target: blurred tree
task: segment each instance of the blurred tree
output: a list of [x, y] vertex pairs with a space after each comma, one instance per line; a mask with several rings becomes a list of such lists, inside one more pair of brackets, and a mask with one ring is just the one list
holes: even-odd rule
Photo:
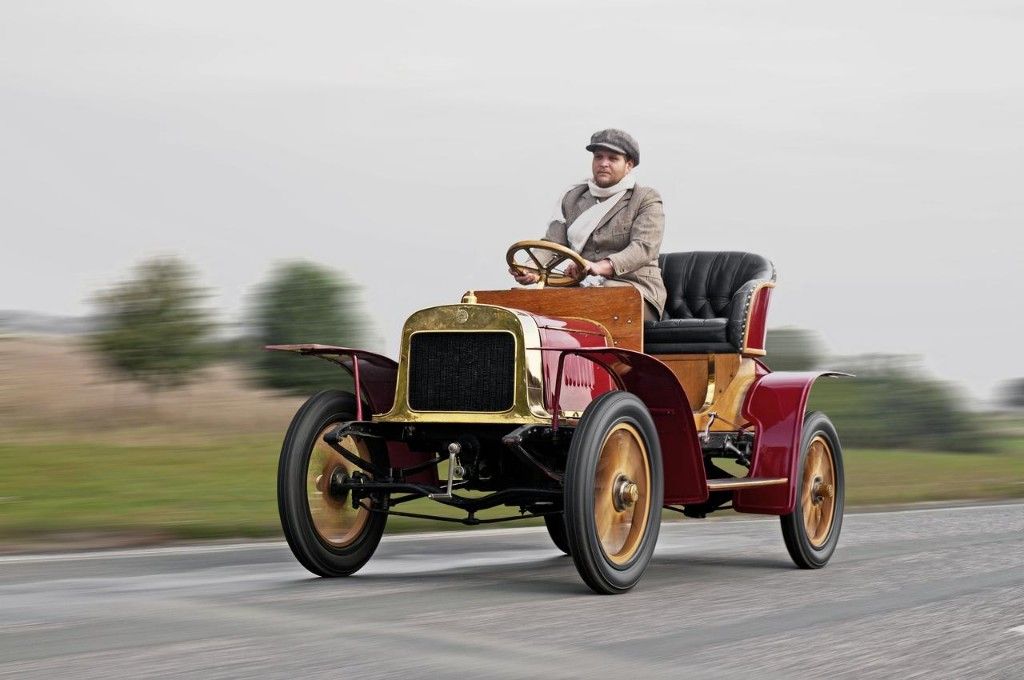
[[201, 305], [208, 292], [194, 284], [195, 274], [181, 259], [171, 257], [149, 260], [137, 266], [131, 278], [96, 296], [98, 330], [89, 336], [89, 346], [115, 371], [154, 390], [184, 384], [211, 359], [206, 342], [213, 327], [207, 312]]
[[905, 372], [897, 372], [890, 375], [857, 375], [855, 379], [819, 380], [811, 391], [809, 409], [826, 411], [835, 423], [845, 445], [886, 449], [911, 449], [941, 451], [985, 451], [991, 445], [977, 418], [964, 407], [965, 401], [950, 384]]
[[853, 446], [888, 449], [917, 449], [947, 451], [986, 451], [990, 443], [965, 402], [950, 384], [927, 378], [918, 357], [908, 355], [870, 354], [845, 357], [825, 357], [823, 340], [815, 332], [798, 328], [782, 328], [767, 331], [765, 363], [774, 371], [813, 370], [826, 365], [829, 369], [849, 372], [855, 375], [854, 379], [821, 379], [815, 384], [810, 396], [809, 409], [825, 411], [836, 424], [844, 444]]
[[[260, 345], [274, 344], [317, 343], [357, 347], [363, 342], [368, 323], [359, 301], [359, 289], [344, 277], [324, 267], [308, 262], [290, 262], [277, 267], [272, 273], [269, 281], [258, 288], [255, 297], [254, 323], [256, 339]], [[347, 372], [312, 358], [278, 352], [262, 352], [256, 359], [257, 378], [262, 385], [299, 394], [307, 394], [321, 389], [351, 386], [351, 381]]]
[[824, 355], [823, 342], [818, 334], [809, 330], [798, 328], [769, 329], [766, 338], [766, 352], [765, 362], [773, 371], [792, 371], [813, 370], [819, 366]]
[[1004, 382], [1000, 387], [999, 402], [1001, 406], [1012, 409], [1024, 409], [1024, 378], [1016, 378]]

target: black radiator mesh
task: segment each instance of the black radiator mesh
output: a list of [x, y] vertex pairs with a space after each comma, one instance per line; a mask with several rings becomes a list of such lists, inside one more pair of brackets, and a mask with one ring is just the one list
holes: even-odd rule
[[409, 405], [413, 410], [434, 411], [460, 411], [493, 412], [506, 411], [512, 407], [514, 395], [515, 339], [509, 332], [426, 332], [413, 335], [411, 341], [409, 376]]

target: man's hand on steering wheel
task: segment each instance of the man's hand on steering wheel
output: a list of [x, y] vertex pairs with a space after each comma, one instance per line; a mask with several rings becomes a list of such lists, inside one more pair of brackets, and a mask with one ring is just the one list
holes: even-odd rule
[[[583, 270], [585, 276], [589, 274], [609, 278], [614, 277], [614, 269], [611, 264], [610, 260], [606, 258], [596, 262], [592, 262], [588, 260], [584, 260], [585, 266]], [[583, 278], [579, 275], [580, 268], [574, 263], [570, 262], [566, 264], [563, 270], [566, 276]]]
[[509, 271], [519, 285], [530, 285], [540, 281], [540, 277], [537, 273], [523, 271], [510, 266]]

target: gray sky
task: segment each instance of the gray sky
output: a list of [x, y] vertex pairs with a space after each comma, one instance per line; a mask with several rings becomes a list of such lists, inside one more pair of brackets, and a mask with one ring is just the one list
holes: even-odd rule
[[1024, 375], [1020, 349], [1024, 203], [1024, 3], [988, 0], [840, 3], [815, 1], [599, 2], [563, 1], [496, 2], [54, 2], [9, 0], [0, 5], [0, 308], [85, 314], [89, 293], [118, 279], [140, 258], [177, 252], [198, 267], [225, 319], [240, 318], [248, 291], [282, 258], [308, 258], [339, 268], [361, 283], [387, 353], [394, 355], [401, 322], [415, 308], [455, 301], [466, 288], [507, 287], [503, 251], [514, 240], [539, 237], [559, 191], [589, 172], [585, 143], [593, 130], [614, 125], [632, 131], [642, 146], [639, 180], [661, 190], [668, 215], [664, 251], [736, 248], [772, 257], [780, 273], [769, 323], [817, 329], [835, 353], [904, 352], [922, 354], [929, 369], [986, 397], [999, 379]]

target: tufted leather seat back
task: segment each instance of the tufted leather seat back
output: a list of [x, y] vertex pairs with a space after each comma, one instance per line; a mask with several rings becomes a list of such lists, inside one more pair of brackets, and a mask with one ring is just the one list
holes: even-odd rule
[[667, 293], [664, 319], [693, 319], [730, 318], [735, 294], [743, 285], [752, 280], [775, 280], [774, 267], [769, 260], [757, 254], [741, 252], [717, 252], [704, 251], [661, 254], [659, 260]]
[[775, 280], [775, 270], [771, 261], [757, 254], [740, 252], [682, 252], [659, 255], [659, 261], [667, 293], [664, 315], [660, 321], [644, 323], [645, 351], [652, 354], [668, 354], [742, 351], [748, 310], [754, 291], [761, 283]]

